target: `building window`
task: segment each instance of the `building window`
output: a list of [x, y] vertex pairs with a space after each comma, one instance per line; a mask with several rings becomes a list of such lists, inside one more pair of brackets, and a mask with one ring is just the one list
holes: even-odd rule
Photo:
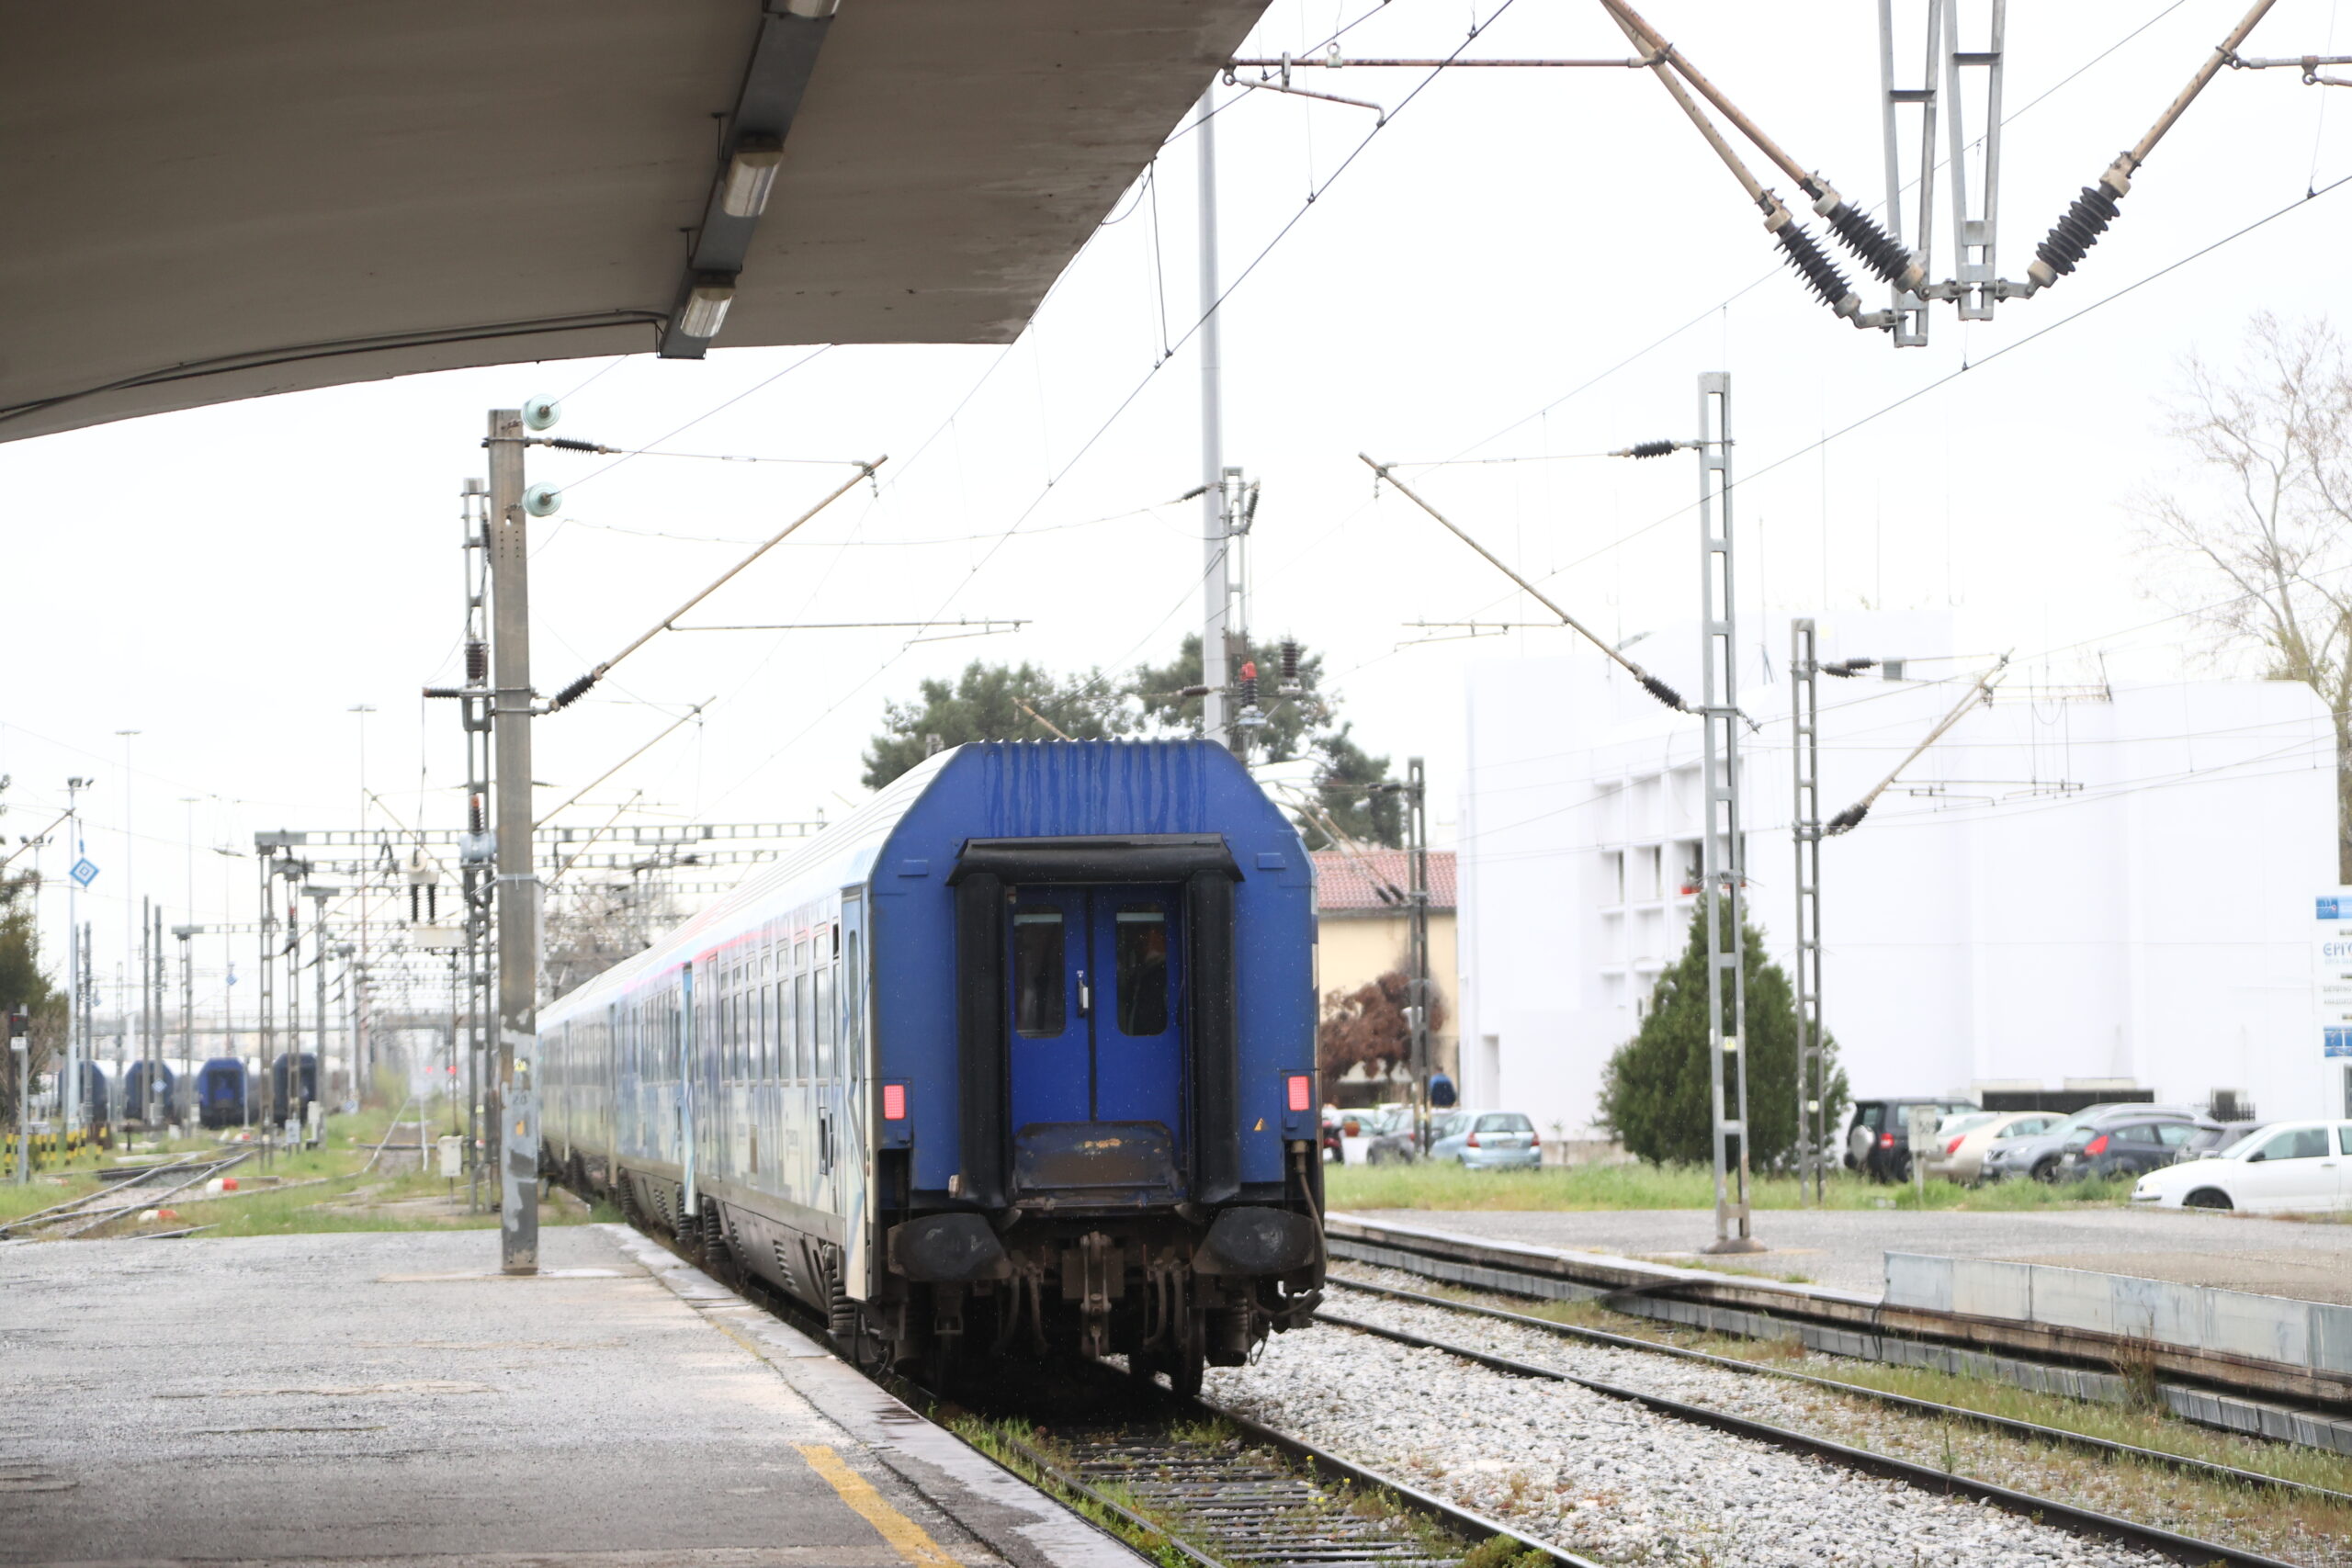
[[1604, 852], [1600, 858], [1600, 903], [1605, 906], [1623, 904], [1625, 899], [1625, 855], [1623, 851]]
[[1637, 850], [1637, 897], [1645, 900], [1654, 900], [1661, 897], [1662, 849], [1657, 845]]

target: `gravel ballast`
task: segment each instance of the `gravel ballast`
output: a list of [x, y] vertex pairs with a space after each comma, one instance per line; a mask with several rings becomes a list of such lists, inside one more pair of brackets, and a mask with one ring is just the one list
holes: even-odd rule
[[[1280, 1336], [1256, 1367], [1210, 1371], [1204, 1398], [1590, 1558], [1623, 1564], [1914, 1564], [2001, 1568], [2049, 1564], [2154, 1565], [2165, 1560], [2135, 1549], [2085, 1539], [1982, 1505], [1858, 1473], [1758, 1442], [1673, 1419], [1572, 1385], [1508, 1376], [1435, 1350], [1416, 1349], [1326, 1325]], [[1384, 1303], [1377, 1320], [1406, 1326], [1398, 1313], [1419, 1311], [1441, 1321], [1413, 1327], [1486, 1348], [1459, 1315]], [[1595, 1363], [1568, 1370], [1631, 1384], [1631, 1368]], [[1369, 1297], [1346, 1295], [1347, 1312], [1374, 1322]], [[1708, 1368], [1686, 1369], [1743, 1385], [1763, 1381]], [[1561, 1365], [1515, 1344], [1492, 1346], [1497, 1352]], [[1637, 1352], [1601, 1350], [1597, 1355], [1649, 1362]], [[1638, 1386], [1669, 1393], [1649, 1371]]]

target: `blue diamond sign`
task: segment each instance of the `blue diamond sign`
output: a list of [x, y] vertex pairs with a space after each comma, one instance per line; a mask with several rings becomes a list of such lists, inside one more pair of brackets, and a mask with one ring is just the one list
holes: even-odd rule
[[85, 857], [77, 860], [70, 870], [70, 874], [76, 883], [85, 887], [88, 886], [99, 873], [99, 868]]

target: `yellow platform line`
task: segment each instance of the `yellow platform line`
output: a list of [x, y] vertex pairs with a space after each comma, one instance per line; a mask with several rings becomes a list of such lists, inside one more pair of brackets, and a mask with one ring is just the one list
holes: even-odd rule
[[907, 1563], [922, 1568], [960, 1568], [956, 1560], [944, 1551], [920, 1526], [892, 1506], [865, 1478], [851, 1469], [831, 1447], [825, 1445], [795, 1445], [810, 1467], [833, 1487], [843, 1502], [869, 1523]]

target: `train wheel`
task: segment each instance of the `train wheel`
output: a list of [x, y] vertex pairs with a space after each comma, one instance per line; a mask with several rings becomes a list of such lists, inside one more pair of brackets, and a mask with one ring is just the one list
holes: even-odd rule
[[1191, 1399], [1198, 1397], [1203, 1386], [1206, 1356], [1203, 1348], [1196, 1344], [1180, 1349], [1167, 1358], [1159, 1370], [1169, 1371], [1171, 1390], [1178, 1397]]

